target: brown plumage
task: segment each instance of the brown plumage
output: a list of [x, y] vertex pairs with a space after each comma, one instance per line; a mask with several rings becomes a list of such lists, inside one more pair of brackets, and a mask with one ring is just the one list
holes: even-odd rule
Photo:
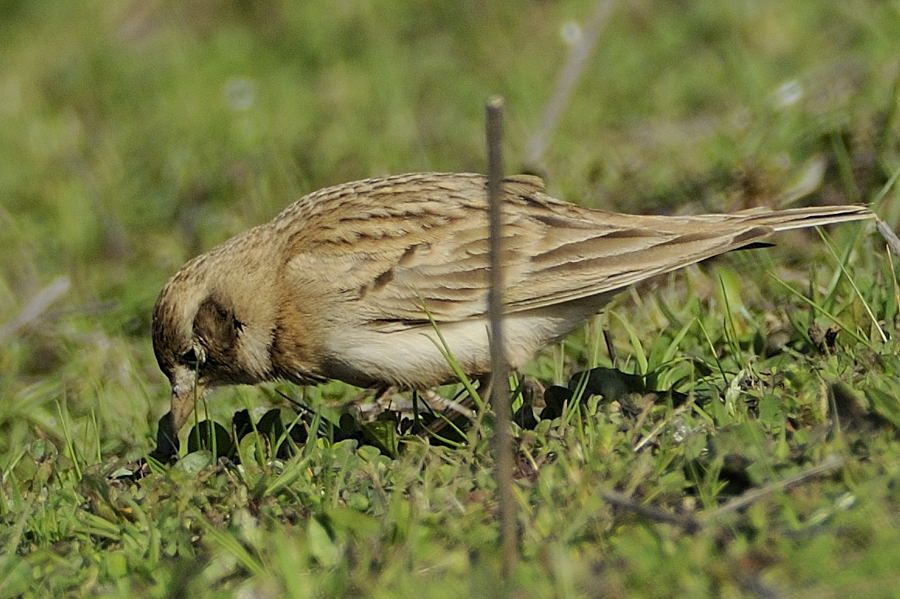
[[[424, 173], [365, 180], [323, 189], [301, 198], [274, 218], [189, 261], [163, 288], [153, 312], [153, 344], [158, 363], [173, 385], [172, 414], [176, 431], [184, 424], [200, 391], [218, 385], [286, 379], [303, 385], [336, 378], [358, 386], [395, 386], [424, 389], [454, 378], [438, 347], [429, 316], [436, 322], [451, 351], [470, 375], [485, 375], [489, 368], [486, 304], [489, 259], [485, 179], [482, 175]], [[627, 215], [579, 207], [547, 196], [540, 178], [519, 175], [504, 181], [505, 253], [508, 355], [512, 366], [519, 366], [541, 347], [567, 333], [603, 307], [613, 293], [645, 279], [769, 238], [776, 231], [870, 218], [873, 214], [863, 206], [840, 206], [783, 210], [757, 209], [730, 214], [673, 217]]]

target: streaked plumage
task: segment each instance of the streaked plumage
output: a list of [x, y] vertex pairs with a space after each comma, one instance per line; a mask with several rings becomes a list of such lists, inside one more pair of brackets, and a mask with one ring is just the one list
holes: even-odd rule
[[[157, 360], [173, 386], [172, 411], [177, 431], [189, 415], [197, 390], [223, 384], [252, 383], [281, 378], [304, 384], [336, 378], [358, 386], [432, 387], [454, 378], [436, 345], [428, 310], [457, 359], [471, 375], [485, 375], [489, 368], [486, 304], [489, 259], [485, 179], [482, 175], [426, 173], [365, 180], [323, 189], [296, 201], [268, 223], [255, 227], [187, 263], [163, 288], [153, 313], [153, 342]], [[540, 178], [519, 175], [504, 180], [505, 254], [508, 353], [512, 366], [519, 366], [541, 347], [563, 335], [600, 310], [613, 293], [642, 280], [763, 240], [777, 231], [871, 218], [871, 211], [862, 206], [840, 206], [773, 211], [766, 209], [700, 216], [636, 216], [582, 208], [547, 196]]]

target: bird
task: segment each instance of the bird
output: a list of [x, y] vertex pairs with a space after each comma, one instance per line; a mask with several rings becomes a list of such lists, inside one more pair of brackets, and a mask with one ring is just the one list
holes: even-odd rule
[[[152, 344], [158, 365], [171, 384], [170, 430], [177, 434], [191, 415], [196, 399], [219, 386], [285, 380], [304, 386], [336, 379], [358, 387], [427, 390], [457, 379], [444, 353], [449, 350], [464, 372], [474, 378], [491, 374], [487, 301], [490, 259], [486, 176], [472, 173], [413, 173], [349, 182], [315, 191], [294, 202], [267, 223], [256, 226], [187, 262], [162, 288], [152, 313]], [[583, 207], [550, 197], [540, 177], [516, 174], [502, 181], [505, 352], [509, 366], [519, 368], [542, 347], [562, 337], [600, 311], [615, 293], [642, 281], [733, 250], [765, 243], [773, 234], [787, 230], [874, 218], [867, 206], [853, 205], [783, 209], [756, 208], [732, 213], [685, 216], [633, 215]]]

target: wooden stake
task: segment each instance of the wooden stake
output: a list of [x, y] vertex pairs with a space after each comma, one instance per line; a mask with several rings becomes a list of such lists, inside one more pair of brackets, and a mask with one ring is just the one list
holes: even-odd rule
[[490, 280], [489, 305], [492, 388], [491, 401], [495, 416], [494, 439], [495, 476], [497, 485], [500, 516], [502, 552], [502, 572], [504, 580], [508, 580], [516, 564], [518, 551], [515, 499], [513, 493], [513, 459], [511, 437], [511, 413], [508, 369], [504, 347], [503, 314], [504, 310], [503, 295], [504, 286], [502, 257], [503, 253], [502, 192], [503, 168], [501, 143], [503, 102], [502, 98], [496, 96], [489, 99], [486, 106], [486, 129], [488, 160], [488, 187], [490, 242]]

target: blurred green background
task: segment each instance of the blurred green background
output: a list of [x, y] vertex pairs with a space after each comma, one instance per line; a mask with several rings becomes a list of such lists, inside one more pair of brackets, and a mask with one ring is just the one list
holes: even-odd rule
[[[597, 2], [579, 0], [510, 2], [337, 0], [327, 2], [172, 0], [58, 2], [51, 0], [3, 0], [0, 7], [0, 464], [7, 464], [38, 437], [62, 442], [64, 425], [98, 457], [142, 454], [150, 446], [156, 420], [167, 408], [168, 385], [156, 368], [148, 334], [151, 305], [164, 282], [186, 259], [275, 214], [290, 202], [317, 188], [359, 178], [419, 170], [484, 171], [483, 104], [491, 93], [506, 97], [506, 169], [541, 173], [555, 196], [579, 203], [623, 211], [666, 213], [734, 210], [750, 206], [871, 201], [900, 165], [897, 82], [900, 71], [900, 3], [893, 1], [615, 1], [572, 94], [540, 157], [525, 156], [572, 49], [581, 42]], [[896, 191], [890, 191], [879, 210], [896, 230], [900, 216]], [[781, 255], [804, 260], [803, 248], [789, 247]]]

